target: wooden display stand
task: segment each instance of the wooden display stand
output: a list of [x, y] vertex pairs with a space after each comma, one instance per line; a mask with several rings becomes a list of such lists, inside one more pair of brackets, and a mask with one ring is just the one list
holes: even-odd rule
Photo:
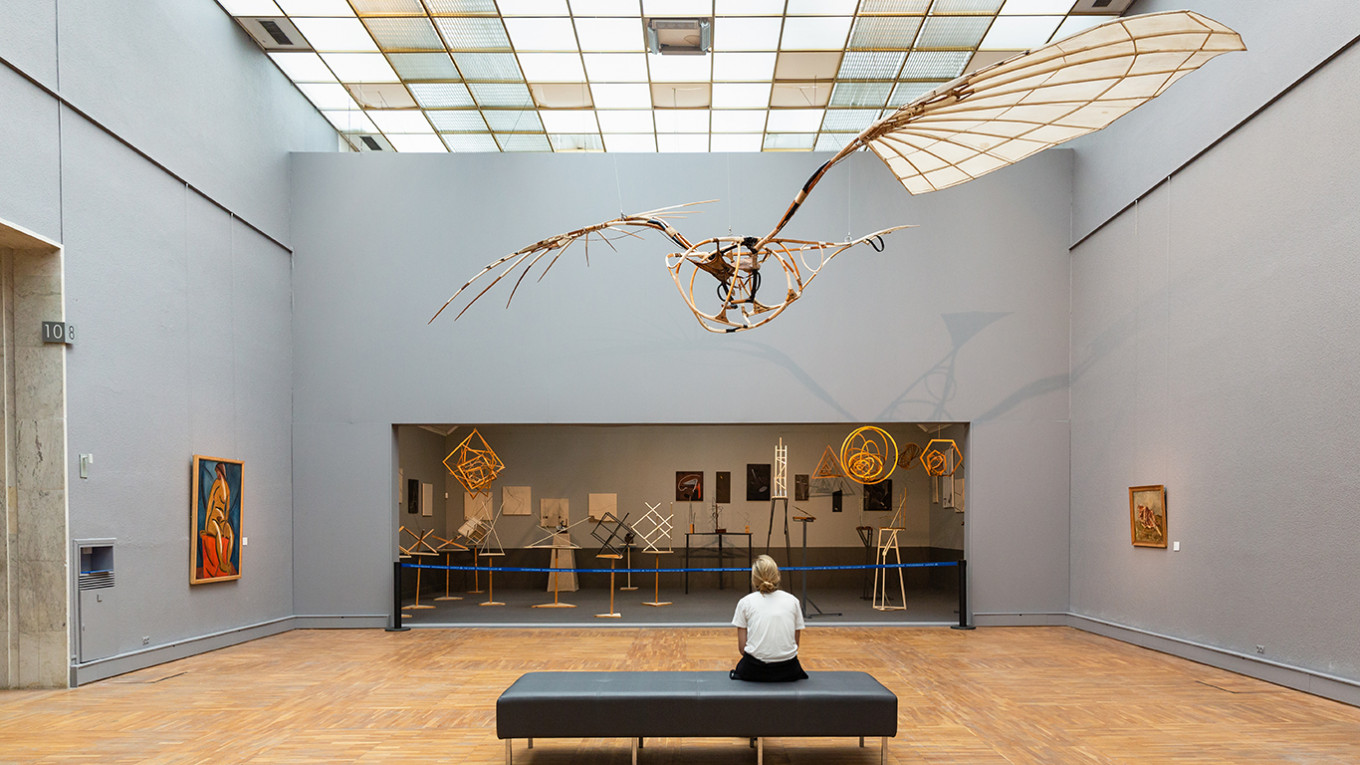
[[[906, 610], [905, 586], [901, 567], [896, 569], [898, 575], [901, 605], [895, 606], [889, 605], [888, 596], [889, 583], [886, 569], [875, 569], [874, 592], [873, 608], [880, 611], [897, 610]], [[880, 565], [886, 565], [889, 551], [893, 553], [897, 564], [901, 564], [898, 535], [906, 529], [898, 527], [884, 527], [879, 530], [876, 563]]]
[[[568, 557], [567, 568], [574, 568], [574, 550], [579, 547], [571, 543], [569, 533], [563, 532], [554, 535], [551, 550], [550, 568], [555, 569], [561, 568], [560, 554], [566, 553]], [[565, 576], [570, 579], [567, 589], [574, 592], [577, 588], [576, 575], [573, 571], [563, 574], [554, 570], [550, 577], [554, 599], [552, 603], [534, 604], [532, 608], [575, 608], [576, 604], [564, 603], [559, 601], [560, 583], [560, 578]]]
[[[455, 551], [467, 551], [467, 547], [452, 540], [448, 540], [437, 537], [441, 542], [439, 549], [444, 553], [445, 559], [445, 567], [451, 566], [451, 554]], [[450, 601], [463, 600], [462, 596], [455, 596], [450, 594], [450, 580], [451, 570], [446, 568], [445, 573], [445, 592], [443, 596], [436, 597], [434, 601]]]
[[[492, 563], [488, 561], [488, 587], [487, 591], [488, 597], [487, 601], [477, 604], [480, 606], [502, 606], [506, 603], [494, 601], [494, 592]], [[481, 558], [492, 558], [505, 555], [503, 551], [499, 552], [481, 552]]]
[[626, 582], [625, 586], [619, 588], [620, 591], [637, 591], [639, 588], [631, 584], [631, 551], [635, 545], [630, 541], [625, 541], [625, 568], [628, 569], [626, 576]]
[[665, 554], [671, 554], [673, 550], [657, 550], [648, 552], [655, 556], [656, 565], [654, 601], [648, 602], [644, 602], [643, 605], [658, 607], [672, 605], [672, 602], [668, 601], [663, 602], [659, 600], [659, 567], [660, 555]]
[[621, 559], [624, 557], [616, 553], [600, 554], [595, 557], [605, 559], [609, 559], [611, 564], [610, 573], [610, 598], [609, 613], [596, 614], [595, 616], [599, 618], [621, 618], [621, 614], [615, 611], [614, 599], [615, 585], [615, 569], [617, 560]]

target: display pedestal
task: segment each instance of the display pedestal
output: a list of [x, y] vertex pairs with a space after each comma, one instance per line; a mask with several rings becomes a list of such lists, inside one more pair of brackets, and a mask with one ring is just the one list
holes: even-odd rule
[[[533, 608], [576, 608], [575, 604], [561, 603], [559, 599], [560, 585], [560, 578], [564, 576], [570, 576], [570, 591], [576, 591], [577, 585], [575, 571], [564, 574], [555, 570], [550, 575], [550, 582], [554, 597], [553, 603], [535, 604]], [[569, 557], [567, 568], [574, 568], [574, 547], [566, 534], [555, 535], [551, 553], [550, 568], [555, 569], [562, 568], [558, 555], [565, 553]]]
[[615, 574], [616, 562], [623, 557], [617, 554], [596, 555], [597, 558], [605, 558], [609, 559], [611, 564], [610, 573], [610, 598], [609, 613], [598, 614], [594, 615], [599, 618], [621, 618], [621, 614], [615, 611], [614, 601], [615, 583]]
[[474, 589], [467, 592], [470, 594], [482, 594], [484, 591], [480, 589], [479, 573], [478, 569], [480, 565], [480, 552], [478, 548], [474, 547], [473, 551], [474, 555]]
[[630, 543], [626, 543], [625, 548], [625, 568], [629, 570], [626, 574], [626, 582], [625, 586], [619, 588], [620, 591], [637, 591], [639, 588], [631, 584], [631, 551], [634, 545]]
[[[455, 596], [450, 594], [450, 580], [451, 570], [446, 568], [445, 573], [445, 592], [443, 596], [434, 598], [437, 601], [450, 601], [463, 600], [462, 596]], [[451, 551], [445, 551], [445, 567], [451, 566]]]
[[[905, 588], [902, 570], [899, 566], [897, 572], [901, 597], [901, 605], [890, 605], [888, 598], [889, 583], [886, 569], [875, 569], [873, 609], [882, 611], [897, 610], [906, 610]], [[887, 565], [889, 551], [894, 555], [897, 564], [901, 564], [898, 535], [906, 529], [897, 527], [886, 527], [879, 530], [878, 546], [876, 560], [877, 565]]]
[[[488, 600], [477, 605], [481, 606], [501, 606], [506, 605], [502, 602], [494, 601], [494, 588], [492, 563], [488, 561], [488, 587], [487, 592], [488, 596]], [[492, 558], [505, 554], [504, 553], [483, 553], [480, 557], [487, 558]]]
[[[807, 596], [807, 585], [808, 571], [806, 571], [807, 563], [807, 528], [809, 523], [815, 521], [815, 516], [794, 516], [794, 520], [802, 524], [802, 566], [805, 570], [801, 572], [801, 587], [802, 593], [801, 602], [804, 618], [808, 619], [823, 616], [841, 616], [841, 612], [824, 612]], [[808, 613], [808, 607], [809, 603], [816, 613]]]
[[642, 603], [645, 605], [656, 607], [672, 605], [670, 601], [663, 602], [659, 600], [659, 567], [660, 555], [665, 554], [670, 554], [674, 551], [668, 550], [656, 551], [650, 552], [655, 556], [656, 565], [654, 601]]
[[[433, 605], [420, 603], [421, 579], [422, 568], [417, 568], [417, 579], [415, 595], [415, 602], [409, 605], [403, 606], [403, 610], [422, 610], [435, 608]], [[413, 552], [410, 556], [415, 557], [423, 558], [431, 555], [431, 553], [417, 552]], [[406, 614], [403, 616], [410, 616], [410, 614]]]

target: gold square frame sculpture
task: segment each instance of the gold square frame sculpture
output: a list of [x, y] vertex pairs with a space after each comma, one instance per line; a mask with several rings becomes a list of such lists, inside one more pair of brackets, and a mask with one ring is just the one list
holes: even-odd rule
[[476, 494], [489, 493], [490, 485], [504, 468], [504, 464], [475, 428], [442, 462], [459, 481], [469, 493]]

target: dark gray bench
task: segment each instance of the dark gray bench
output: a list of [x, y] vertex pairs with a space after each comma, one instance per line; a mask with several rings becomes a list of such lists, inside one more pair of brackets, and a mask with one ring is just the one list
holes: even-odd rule
[[512, 739], [527, 739], [531, 749], [535, 738], [632, 738], [633, 764], [645, 737], [733, 737], [757, 739], [757, 763], [763, 763], [763, 739], [767, 737], [858, 737], [861, 747], [868, 736], [881, 736], [880, 762], [888, 739], [897, 732], [897, 696], [865, 672], [815, 672], [806, 680], [784, 683], [753, 683], [729, 679], [727, 671], [664, 672], [533, 672], [523, 675], [498, 698], [496, 713], [497, 737], [506, 740], [506, 763], [512, 765]]

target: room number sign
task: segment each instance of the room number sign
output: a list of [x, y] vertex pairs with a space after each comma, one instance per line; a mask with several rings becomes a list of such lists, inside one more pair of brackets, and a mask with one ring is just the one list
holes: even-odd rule
[[76, 338], [76, 329], [74, 325], [61, 322], [42, 321], [42, 339], [44, 343], [73, 344]]

